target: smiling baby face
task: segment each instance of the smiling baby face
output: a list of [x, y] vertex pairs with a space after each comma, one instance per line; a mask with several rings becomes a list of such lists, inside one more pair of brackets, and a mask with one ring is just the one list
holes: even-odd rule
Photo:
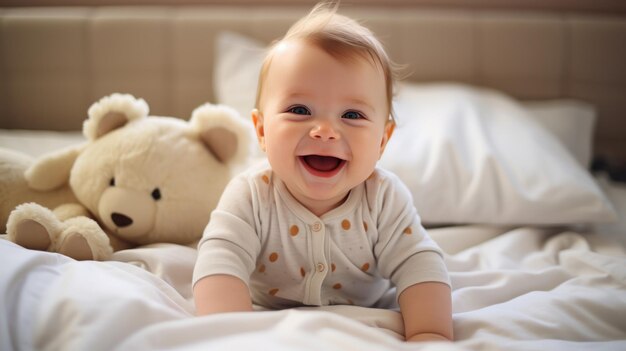
[[273, 170], [297, 200], [318, 216], [340, 205], [346, 197], [350, 190], [367, 179], [373, 171], [393, 128], [393, 123], [389, 119], [390, 115], [385, 77], [379, 65], [365, 56], [355, 55], [347, 59], [338, 59], [307, 40], [289, 40], [281, 43], [273, 49], [271, 62], [264, 79], [258, 109], [253, 111], [253, 119], [261, 148], [265, 151]]

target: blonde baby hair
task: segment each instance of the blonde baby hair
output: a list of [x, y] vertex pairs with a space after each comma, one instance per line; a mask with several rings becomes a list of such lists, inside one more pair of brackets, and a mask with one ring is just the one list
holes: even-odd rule
[[327, 2], [321, 2], [314, 7], [309, 14], [292, 25], [283, 38], [275, 42], [271, 45], [262, 65], [257, 88], [255, 107], [260, 110], [260, 101], [263, 90], [263, 84], [272, 60], [274, 48], [282, 42], [293, 40], [303, 40], [320, 48], [333, 57], [343, 62], [359, 58], [369, 60], [374, 65], [381, 68], [385, 78], [389, 116], [394, 121], [394, 115], [392, 104], [394, 83], [397, 75], [395, 65], [388, 56], [382, 44], [369, 29], [350, 18], [337, 13], [339, 3]]

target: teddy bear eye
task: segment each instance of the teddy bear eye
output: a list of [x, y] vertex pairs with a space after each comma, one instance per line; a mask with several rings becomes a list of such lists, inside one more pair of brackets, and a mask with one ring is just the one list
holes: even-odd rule
[[116, 178], [112, 177], [109, 182], [110, 187], [111, 186], [115, 186], [115, 179]]
[[157, 200], [161, 199], [161, 194], [159, 189], [157, 188], [156, 188], [152, 191], [151, 195], [154, 200]]

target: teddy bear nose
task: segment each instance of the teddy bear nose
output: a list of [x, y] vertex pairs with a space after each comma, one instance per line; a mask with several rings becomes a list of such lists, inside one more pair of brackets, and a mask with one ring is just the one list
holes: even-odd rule
[[112, 221], [114, 222], [116, 226], [121, 227], [125, 227], [131, 225], [134, 221], [129, 217], [125, 215], [118, 213], [112, 213], [111, 216]]

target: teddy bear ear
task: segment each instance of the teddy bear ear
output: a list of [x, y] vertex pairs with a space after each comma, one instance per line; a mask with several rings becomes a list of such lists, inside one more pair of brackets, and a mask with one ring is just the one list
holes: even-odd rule
[[131, 95], [115, 93], [104, 97], [97, 102], [91, 105], [88, 111], [88, 118], [83, 125], [83, 133], [88, 140], [92, 141], [114, 130], [123, 126], [133, 120], [147, 117], [149, 110], [147, 103], [142, 99], [138, 99]]
[[215, 105], [207, 103], [197, 108], [193, 111], [190, 123], [194, 131], [197, 132], [201, 140], [219, 161], [223, 163], [235, 163], [244, 161], [250, 154], [250, 144], [251, 132], [250, 128], [246, 126], [236, 110], [230, 107], [223, 105]]

